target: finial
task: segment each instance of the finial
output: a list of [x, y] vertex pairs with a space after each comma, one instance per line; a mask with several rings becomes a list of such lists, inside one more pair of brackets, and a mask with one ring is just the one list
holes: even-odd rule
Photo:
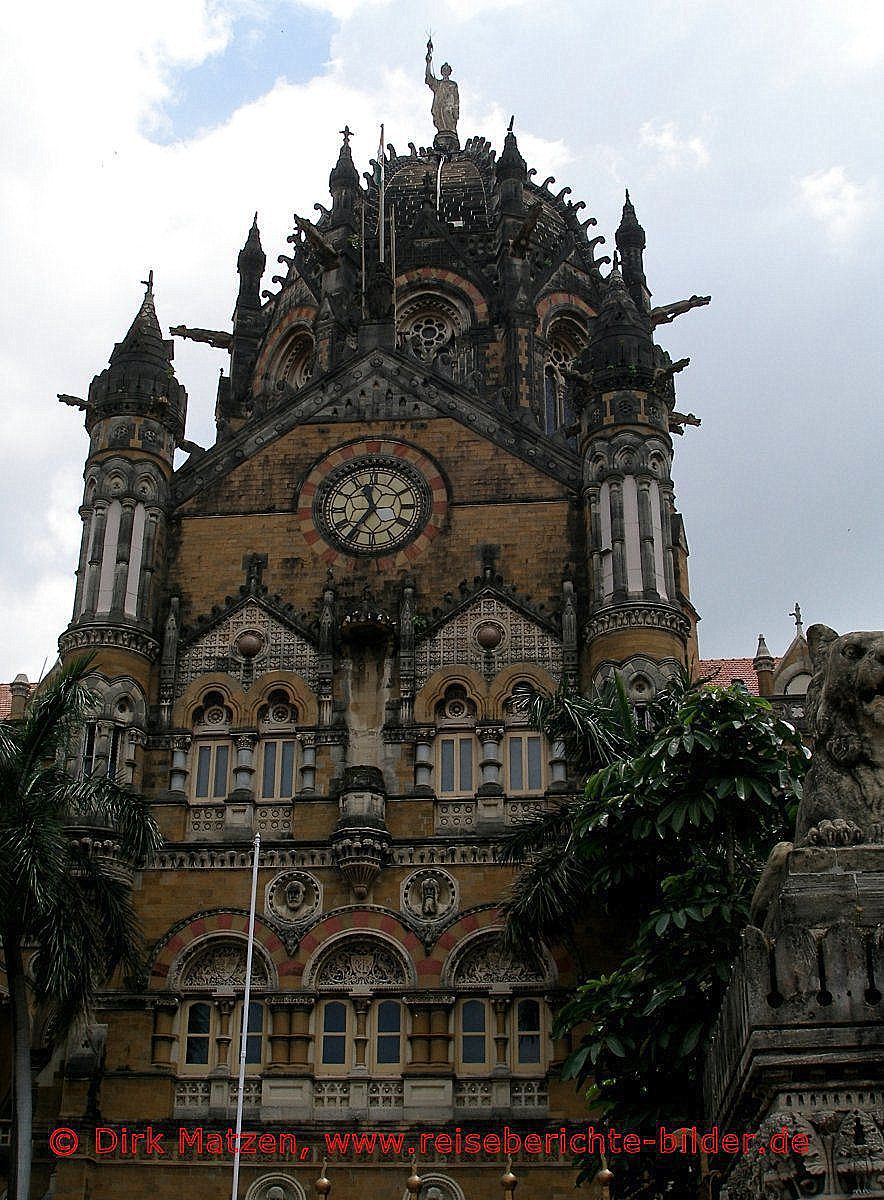
[[257, 226], [258, 220], [258, 210], [256, 210], [254, 214], [253, 221], [253, 226]]
[[596, 1174], [595, 1181], [600, 1184], [604, 1200], [609, 1200], [610, 1196], [610, 1186], [614, 1177], [607, 1164], [606, 1154], [601, 1153], [601, 1168]]
[[326, 1177], [327, 1160], [323, 1159], [320, 1175], [314, 1184], [314, 1188], [317, 1195], [322, 1197], [326, 1196], [331, 1192], [332, 1186], [330, 1182]]
[[793, 611], [788, 614], [794, 618], [796, 626], [796, 636], [804, 637], [803, 630], [802, 616], [799, 603], [795, 601], [795, 606]]
[[512, 1170], [512, 1156], [508, 1154], [507, 1158], [505, 1171], [501, 1177], [500, 1181], [501, 1185], [504, 1190], [504, 1200], [513, 1200], [514, 1194], [518, 1181]]
[[148, 279], [140, 281], [145, 287], [147, 295], [152, 296], [153, 292], [153, 275], [154, 277], [153, 269], [150, 269], [148, 275]]
[[417, 1161], [416, 1154], [413, 1153], [411, 1159], [411, 1174], [406, 1185], [409, 1197], [417, 1197], [421, 1189], [423, 1182], [422, 1178], [417, 1173]]
[[627, 187], [625, 190], [625, 201], [627, 204], [631, 203], [630, 199], [629, 190]]
[[507, 129], [507, 133], [512, 133], [514, 125], [514, 115], [511, 115]]
[[339, 131], [343, 137], [345, 146], [349, 146], [350, 138], [355, 135], [355, 132], [350, 129], [348, 124], [346, 124], [343, 130]]
[[619, 255], [617, 251], [615, 251], [613, 257], [613, 261], [612, 272], [618, 272], [620, 268], [620, 260]]

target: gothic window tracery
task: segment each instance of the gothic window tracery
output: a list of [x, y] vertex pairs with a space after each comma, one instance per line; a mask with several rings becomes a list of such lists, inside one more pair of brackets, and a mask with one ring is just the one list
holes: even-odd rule
[[549, 329], [547, 356], [544, 371], [544, 411], [545, 431], [550, 434], [561, 428], [569, 428], [575, 419], [567, 397], [567, 373], [587, 340], [586, 332], [575, 320], [564, 317], [555, 321]]
[[142, 742], [146, 719], [146, 705], [140, 690], [129, 680], [122, 679], [112, 683], [100, 677], [88, 680], [95, 700], [94, 715], [83, 727], [78, 748], [77, 776], [83, 779], [96, 775], [105, 776], [122, 785], [133, 783], [134, 777], [136, 746]]
[[304, 327], [298, 327], [286, 341], [278, 357], [273, 373], [277, 386], [287, 384], [296, 390], [304, 386], [312, 378], [315, 350], [313, 335]]
[[466, 316], [454, 302], [435, 293], [424, 293], [406, 301], [399, 309], [397, 324], [398, 344], [423, 362], [447, 365], [452, 372], [461, 375], [466, 368], [465, 361], [461, 362], [458, 347], [460, 336], [469, 324]]

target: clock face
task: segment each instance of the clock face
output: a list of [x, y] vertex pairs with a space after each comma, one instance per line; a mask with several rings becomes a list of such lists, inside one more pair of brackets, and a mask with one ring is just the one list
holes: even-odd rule
[[427, 480], [419, 470], [402, 459], [371, 455], [346, 461], [326, 475], [316, 493], [313, 506], [314, 519], [326, 539], [345, 553], [353, 555], [386, 555], [410, 542], [424, 527], [430, 514], [431, 496]]

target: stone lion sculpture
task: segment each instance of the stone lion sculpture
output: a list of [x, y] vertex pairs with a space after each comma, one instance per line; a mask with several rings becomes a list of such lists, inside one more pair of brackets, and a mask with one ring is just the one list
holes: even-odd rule
[[806, 710], [812, 740], [813, 758], [804, 784], [804, 794], [797, 817], [796, 845], [845, 845], [863, 842], [884, 842], [884, 632], [855, 632], [842, 635], [819, 623], [808, 628], [807, 639], [814, 671], [807, 695]]

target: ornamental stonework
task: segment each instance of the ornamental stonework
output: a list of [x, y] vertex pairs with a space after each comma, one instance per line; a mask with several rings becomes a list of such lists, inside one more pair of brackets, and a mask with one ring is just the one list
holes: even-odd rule
[[180, 655], [176, 681], [176, 697], [180, 696], [194, 680], [205, 674], [220, 671], [238, 678], [246, 690], [256, 676], [269, 672], [286, 670], [295, 672], [313, 687], [318, 675], [318, 655], [313, 646], [299, 633], [276, 620], [256, 601], [249, 600], [229, 617], [221, 621], [200, 637]]
[[401, 909], [404, 914], [419, 924], [433, 925], [448, 918], [457, 909], [458, 897], [457, 885], [453, 877], [446, 872], [437, 868], [429, 868], [415, 872], [407, 877], [401, 885]]
[[488, 986], [498, 984], [520, 985], [525, 984], [544, 984], [546, 980], [544, 975], [513, 958], [495, 942], [484, 941], [467, 951], [457, 965], [455, 973], [455, 983], [459, 986]]
[[467, 666], [482, 674], [496, 674], [506, 666], [516, 663], [537, 663], [556, 679], [561, 676], [563, 661], [562, 643], [541, 626], [494, 596], [486, 595], [463, 609], [417, 645], [415, 656], [415, 668], [417, 687], [423, 686], [435, 671], [454, 665]]
[[407, 982], [404, 966], [393, 951], [377, 941], [362, 938], [346, 942], [323, 957], [317, 967], [312, 981], [315, 988], [349, 989], [355, 986], [404, 986]]
[[267, 886], [265, 894], [265, 910], [268, 915], [283, 923], [300, 925], [311, 922], [321, 910], [322, 902], [322, 886], [313, 875], [300, 871], [286, 871], [276, 876]]
[[[213, 944], [198, 951], [183, 964], [178, 973], [181, 988], [206, 989], [243, 988], [246, 980], [246, 947], [237, 943]], [[252, 986], [267, 987], [269, 982], [267, 969], [259, 954], [254, 953], [252, 963]]]

